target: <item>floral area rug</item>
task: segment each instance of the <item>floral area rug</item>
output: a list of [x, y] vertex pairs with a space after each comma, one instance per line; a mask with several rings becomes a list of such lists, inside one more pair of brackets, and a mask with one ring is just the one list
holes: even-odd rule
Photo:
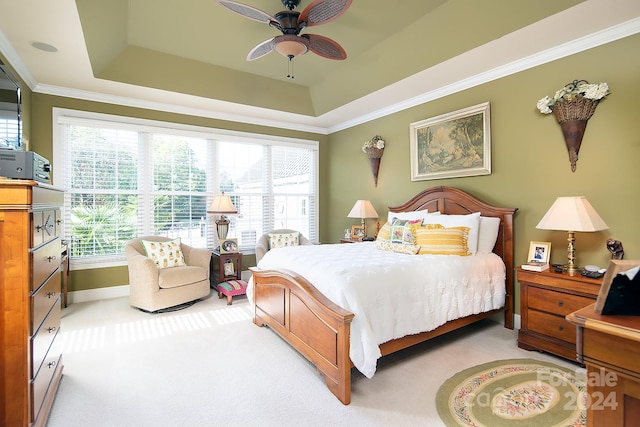
[[516, 427], [533, 426], [586, 426], [586, 403], [587, 399], [584, 369], [568, 369], [550, 363], [529, 359], [512, 359], [491, 362], [466, 369], [449, 378], [439, 389], [436, 396], [436, 403], [439, 416], [447, 426], [485, 426], [489, 427], [510, 426]]

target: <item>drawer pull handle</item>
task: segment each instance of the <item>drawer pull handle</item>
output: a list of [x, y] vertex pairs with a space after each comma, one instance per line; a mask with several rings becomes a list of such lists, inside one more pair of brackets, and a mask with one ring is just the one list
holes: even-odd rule
[[64, 221], [61, 219], [57, 219], [59, 220], [56, 220], [57, 225], [58, 224], [62, 224]]
[[49, 292], [48, 294], [47, 292], [47, 297], [50, 299], [54, 297], [57, 294], [54, 292]]
[[48, 256], [46, 259], [50, 262], [56, 259], [56, 256]]
[[56, 366], [56, 362], [54, 361], [52, 361], [48, 363], [48, 367], [51, 368]]
[[564, 326], [559, 326], [559, 331], [563, 331], [564, 330]]
[[37, 232], [40, 232], [41, 231], [43, 227], [39, 225], [38, 224], [35, 228]]
[[48, 330], [49, 333], [50, 331], [50, 333], [55, 331], [56, 329], [56, 327], [50, 327], [46, 330]]
[[562, 307], [564, 305], [563, 301], [559, 301], [558, 304], [559, 307]]

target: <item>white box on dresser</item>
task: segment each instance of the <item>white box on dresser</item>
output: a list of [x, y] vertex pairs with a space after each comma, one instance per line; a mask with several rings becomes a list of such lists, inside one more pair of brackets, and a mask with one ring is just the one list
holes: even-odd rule
[[0, 380], [0, 396], [4, 406], [0, 414], [0, 425], [9, 427], [18, 426], [45, 426], [62, 374], [62, 356], [56, 339], [60, 330], [61, 308], [60, 300], [61, 290], [60, 260], [61, 256], [61, 207], [63, 203], [63, 191], [54, 187], [29, 180], [0, 179], [0, 263], [2, 267], [0, 274], [0, 306], [2, 313], [0, 320], [0, 337], [2, 348], [0, 363], [3, 374]]

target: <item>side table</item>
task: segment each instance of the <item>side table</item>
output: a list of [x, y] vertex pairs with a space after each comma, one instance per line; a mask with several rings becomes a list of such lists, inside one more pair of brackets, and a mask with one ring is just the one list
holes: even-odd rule
[[219, 250], [212, 250], [210, 282], [210, 287], [217, 289], [217, 285], [228, 280], [241, 280], [242, 262], [242, 253], [238, 252], [236, 253], [220, 253]]
[[552, 270], [537, 272], [528, 271], [518, 268], [516, 272], [520, 290], [520, 303], [521, 325], [518, 335], [518, 347], [528, 350], [545, 351], [575, 362], [575, 353], [576, 337], [575, 328], [564, 318], [567, 314], [580, 309], [595, 302], [601, 286], [602, 279], [594, 279], [579, 275], [570, 275], [566, 273], [557, 273]]

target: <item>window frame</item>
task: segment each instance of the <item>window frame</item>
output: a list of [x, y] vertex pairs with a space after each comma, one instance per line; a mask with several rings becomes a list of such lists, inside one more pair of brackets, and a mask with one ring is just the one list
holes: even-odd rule
[[[53, 176], [53, 185], [67, 190], [65, 182], [65, 160], [63, 142], [65, 125], [76, 124], [80, 126], [96, 125], [102, 128], [112, 127], [116, 129], [133, 130], [137, 132], [166, 133], [189, 137], [206, 139], [208, 144], [207, 175], [207, 205], [209, 205], [217, 193], [219, 186], [220, 171], [215, 158], [216, 142], [251, 144], [271, 147], [276, 146], [302, 148], [310, 150], [312, 154], [313, 169], [310, 183], [309, 202], [306, 209], [309, 214], [309, 239], [315, 241], [318, 237], [319, 211], [319, 141], [252, 133], [153, 120], [53, 107], [53, 160], [52, 164]], [[71, 270], [102, 268], [127, 265], [124, 253], [91, 258], [71, 259]], [[65, 208], [62, 215], [66, 224], [62, 238], [70, 240], [71, 215], [68, 208], [69, 200], [65, 195]], [[269, 191], [261, 192], [263, 199], [268, 199], [272, 213], [277, 193], [271, 185]], [[208, 214], [206, 220], [209, 235], [213, 234], [214, 243], [217, 244], [217, 237], [215, 233], [215, 218]], [[263, 214], [261, 220], [263, 231], [273, 229], [273, 215]], [[242, 246], [240, 250], [249, 254], [254, 247]], [[142, 191], [142, 197], [152, 197], [152, 194]], [[262, 162], [271, 162], [268, 155]], [[141, 214], [139, 214], [137, 223], [141, 222]], [[237, 230], [238, 237], [243, 230]], [[272, 184], [271, 176], [268, 181]], [[316, 205], [313, 210], [311, 205]]]

